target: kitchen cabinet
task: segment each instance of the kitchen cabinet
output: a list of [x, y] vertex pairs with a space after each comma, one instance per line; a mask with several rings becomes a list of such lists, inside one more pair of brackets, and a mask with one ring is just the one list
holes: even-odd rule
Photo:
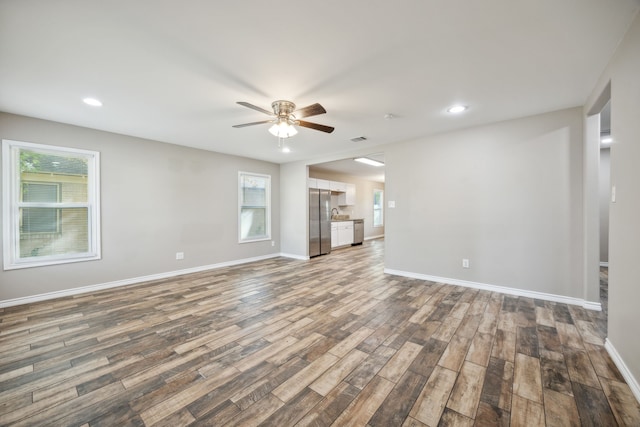
[[331, 190], [330, 185], [331, 181], [321, 179], [317, 179], [317, 188], [321, 189], [330, 190]]
[[314, 188], [326, 190], [331, 190], [331, 181], [322, 179], [311, 178], [307, 178], [307, 188]]
[[336, 225], [336, 244], [334, 244], [334, 240], [333, 238], [334, 234], [332, 229], [332, 247], [337, 247], [341, 246], [350, 245], [353, 243], [354, 231], [353, 221], [339, 221], [331, 223]]
[[332, 222], [331, 225], [331, 248], [334, 248], [338, 246], [338, 223], [336, 222]]
[[342, 193], [346, 192], [347, 188], [347, 184], [342, 182], [330, 181], [330, 190], [333, 192], [337, 192]]
[[347, 183], [346, 186], [346, 193], [340, 193], [338, 197], [338, 206], [352, 206], [356, 204], [356, 188], [355, 184], [351, 184]]

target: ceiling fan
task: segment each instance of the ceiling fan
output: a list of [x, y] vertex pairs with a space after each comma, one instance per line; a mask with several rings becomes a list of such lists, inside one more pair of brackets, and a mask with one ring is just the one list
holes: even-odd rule
[[237, 104], [250, 108], [268, 115], [272, 117], [271, 119], [232, 126], [236, 128], [268, 123], [273, 123], [273, 126], [268, 131], [279, 138], [286, 138], [295, 135], [297, 131], [294, 126], [300, 126], [328, 133], [333, 132], [334, 128], [329, 126], [306, 121], [299, 119], [326, 113], [324, 107], [317, 103], [296, 110], [296, 105], [292, 102], [284, 100], [277, 100], [272, 103], [273, 112], [246, 102], [237, 102]]

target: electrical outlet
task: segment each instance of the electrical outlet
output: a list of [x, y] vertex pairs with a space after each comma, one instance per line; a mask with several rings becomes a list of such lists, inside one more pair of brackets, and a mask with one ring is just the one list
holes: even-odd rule
[[180, 260], [184, 259], [184, 252], [177, 252], [176, 255], [176, 260]]
[[271, 242], [271, 246], [274, 247], [275, 247], [275, 241], [272, 240]]
[[469, 259], [462, 259], [462, 267], [465, 268], [470, 268], [469, 263]]

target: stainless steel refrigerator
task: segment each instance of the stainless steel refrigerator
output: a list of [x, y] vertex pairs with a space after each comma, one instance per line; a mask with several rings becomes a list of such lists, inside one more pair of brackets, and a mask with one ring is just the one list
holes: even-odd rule
[[326, 190], [310, 188], [309, 193], [309, 256], [312, 257], [329, 253], [331, 250], [331, 194], [330, 190]]

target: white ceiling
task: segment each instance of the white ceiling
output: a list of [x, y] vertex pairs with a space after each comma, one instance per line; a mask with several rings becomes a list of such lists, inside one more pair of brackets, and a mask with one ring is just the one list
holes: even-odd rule
[[[0, 0], [0, 110], [9, 112], [279, 163], [324, 157], [361, 149], [376, 152], [373, 147], [464, 127], [582, 105], [640, 6], [638, 0], [546, 0], [528, 1], [498, 0], [310, 1], [250, 0], [233, 2], [154, 0], [60, 0], [56, 1]], [[277, 150], [277, 139], [267, 132], [267, 125], [236, 129], [231, 125], [266, 119], [263, 114], [235, 104], [242, 100], [268, 109], [275, 99], [288, 99], [302, 107], [319, 101], [329, 113], [307, 119], [337, 128], [331, 135], [301, 127], [299, 134], [287, 141], [292, 151], [286, 155]], [[465, 114], [451, 117], [444, 110], [455, 102], [471, 106]], [[80, 101], [89, 95], [101, 99], [102, 108], [88, 107]], [[367, 136], [366, 142], [350, 142], [355, 136]], [[394, 120], [384, 120], [385, 113], [393, 113]]]

